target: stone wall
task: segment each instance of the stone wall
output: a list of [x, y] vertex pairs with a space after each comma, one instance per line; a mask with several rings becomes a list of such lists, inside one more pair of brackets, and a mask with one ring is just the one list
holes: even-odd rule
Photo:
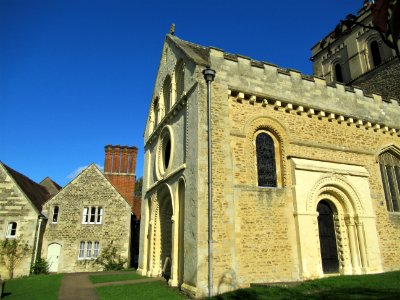
[[355, 86], [358, 86], [368, 93], [373, 93], [380, 94], [385, 100], [390, 101], [390, 99], [394, 99], [400, 102], [400, 86], [398, 83], [400, 76], [400, 63], [398, 58], [395, 58], [374, 69], [350, 83]]
[[[100, 266], [93, 263], [93, 259], [78, 259], [79, 249], [81, 241], [89, 241], [93, 242], [98, 241], [100, 244], [100, 252], [112, 242], [113, 246], [117, 247], [119, 254], [125, 259], [129, 260], [130, 238], [130, 227], [131, 209], [129, 205], [95, 166], [91, 165], [61, 191], [44, 205], [44, 212], [49, 218], [44, 236], [42, 255], [43, 258], [47, 258], [48, 250], [48, 246], [55, 244], [59, 244], [61, 248], [58, 268], [58, 272], [75, 272], [94, 271], [101, 270]], [[103, 215], [101, 224], [83, 224], [83, 207], [103, 207]], [[57, 223], [52, 223], [53, 211], [54, 206], [59, 206], [59, 214]]]
[[[310, 82], [290, 71], [286, 74], [275, 67], [261, 66], [247, 58], [238, 57], [227, 59], [225, 54], [218, 50], [212, 50], [211, 65], [217, 72], [212, 92], [213, 98], [213, 182], [214, 282], [215, 290], [220, 292], [255, 282], [283, 281], [305, 279], [301, 269], [299, 237], [295, 226], [296, 199], [293, 195], [297, 188], [291, 164], [291, 157], [361, 166], [367, 170], [370, 195], [361, 199], [371, 210], [376, 222], [377, 237], [370, 238], [376, 250], [369, 249], [375, 256], [371, 257], [371, 268], [366, 272], [376, 272], [382, 269], [387, 270], [400, 269], [400, 256], [392, 251], [400, 246], [398, 213], [387, 212], [378, 163], [376, 159], [378, 152], [388, 145], [400, 147], [399, 130], [400, 107], [396, 102], [386, 105], [380, 98], [370, 101], [359, 92], [344, 91], [338, 84], [336, 89], [328, 87], [324, 81]], [[254, 140], [258, 130], [268, 130], [276, 136], [281, 148], [280, 156], [283, 185], [276, 188], [258, 188], [257, 175]], [[390, 107], [391, 113], [385, 115], [385, 121], [379, 116], [378, 107], [386, 111]], [[364, 190], [360, 180], [355, 180], [359, 193]], [[390, 130], [382, 124], [375, 127], [373, 121], [392, 125]], [[313, 276], [322, 276], [317, 271]]]
[[[0, 240], [5, 239], [8, 222], [17, 222], [17, 228], [16, 237], [23, 242], [28, 242], [31, 251], [28, 254], [17, 266], [14, 273], [14, 277], [25, 276], [29, 275], [31, 263], [34, 253], [36, 228], [39, 214], [37, 211], [26, 197], [16, 185], [13, 180], [5, 171], [2, 165], [0, 165]], [[2, 263], [0, 265], [0, 272], [1, 278], [8, 278], [8, 272]]]

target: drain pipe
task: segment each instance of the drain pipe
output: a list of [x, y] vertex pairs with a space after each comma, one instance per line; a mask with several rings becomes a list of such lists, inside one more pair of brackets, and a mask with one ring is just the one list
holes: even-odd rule
[[38, 218], [38, 223], [36, 235], [35, 246], [33, 259], [34, 259], [33, 263], [35, 263], [37, 258], [38, 253], [38, 249], [40, 237], [40, 234], [42, 225], [42, 221], [45, 219], [47, 219], [42, 215], [41, 214]]
[[208, 262], [208, 283], [209, 297], [212, 297], [213, 293], [213, 289], [212, 258], [212, 158], [211, 127], [211, 83], [215, 77], [215, 70], [211, 69], [210, 66], [206, 66], [202, 73], [207, 84], [207, 97], [208, 129], [208, 253], [209, 257]]

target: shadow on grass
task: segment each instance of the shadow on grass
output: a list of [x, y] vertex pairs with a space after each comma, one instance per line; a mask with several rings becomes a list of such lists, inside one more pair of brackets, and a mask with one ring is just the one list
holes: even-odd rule
[[260, 299], [282, 300], [286, 299], [295, 300], [303, 300], [307, 299], [316, 300], [320, 299], [327, 300], [336, 300], [359, 299], [382, 299], [389, 300], [400, 299], [400, 290], [385, 290], [362, 288], [341, 288], [322, 290], [314, 290], [302, 291], [295, 288], [265, 287], [255, 287], [253, 288], [243, 289], [219, 295], [211, 299], [225, 300], [232, 299], [232, 300], [247, 299], [251, 300]]

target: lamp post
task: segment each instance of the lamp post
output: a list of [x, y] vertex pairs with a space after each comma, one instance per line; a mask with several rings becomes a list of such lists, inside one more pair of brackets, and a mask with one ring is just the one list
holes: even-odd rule
[[208, 283], [209, 297], [212, 297], [213, 284], [212, 279], [213, 279], [212, 270], [212, 154], [211, 131], [211, 83], [215, 77], [215, 70], [211, 69], [209, 65], [205, 67], [207, 68], [202, 71], [205, 80], [207, 84], [207, 96], [208, 130], [208, 256]]

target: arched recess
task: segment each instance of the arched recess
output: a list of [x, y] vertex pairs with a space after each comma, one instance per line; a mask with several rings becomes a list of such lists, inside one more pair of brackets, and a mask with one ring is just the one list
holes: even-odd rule
[[378, 42], [374, 40], [370, 43], [370, 47], [371, 55], [372, 59], [373, 67], [376, 67], [380, 65], [382, 61], [381, 51], [380, 50]]
[[274, 142], [274, 149], [276, 172], [276, 180], [277, 182], [276, 187], [282, 187], [288, 184], [289, 170], [286, 164], [286, 146], [288, 143], [288, 138], [283, 126], [277, 121], [273, 119], [258, 116], [248, 121], [244, 128], [245, 137], [243, 149], [251, 149], [250, 151], [246, 151], [243, 153], [245, 158], [245, 169], [240, 172], [248, 175], [247, 176], [248, 184], [251, 184], [255, 186], [259, 186], [258, 181], [257, 156], [257, 148], [256, 141], [259, 134], [264, 133], [268, 134]]
[[339, 57], [337, 57], [332, 61], [330, 69], [331, 73], [332, 81], [335, 81], [340, 83], [344, 83], [345, 81], [345, 69], [344, 71], [345, 66], [346, 65], [342, 64], [342, 59], [339, 55]]
[[152, 201], [151, 216], [150, 222], [151, 226], [151, 234], [148, 235], [152, 238], [149, 240], [148, 263], [149, 267], [147, 273], [150, 276], [164, 276], [168, 281], [171, 277], [172, 273], [172, 262], [174, 261], [172, 245], [173, 245], [173, 214], [174, 210], [173, 203], [173, 199], [171, 187], [166, 184], [162, 184], [159, 188], [154, 196], [155, 199]]
[[174, 77], [175, 84], [176, 88], [175, 87], [176, 93], [176, 98], [175, 102], [180, 100], [184, 92], [184, 80], [185, 72], [184, 74], [185, 68], [184, 62], [181, 58], [177, 63], [175, 68]]
[[[314, 228], [314, 232], [318, 232], [315, 247], [318, 251], [319, 255], [320, 275], [324, 274], [334, 272], [335, 268], [331, 266], [324, 269], [324, 256], [322, 247], [327, 251], [327, 247], [336, 247], [336, 249], [330, 249], [330, 257], [337, 255], [338, 265], [337, 271], [341, 274], [357, 274], [366, 273], [368, 269], [368, 261], [365, 240], [365, 231], [363, 227], [363, 217], [365, 213], [363, 206], [357, 193], [352, 185], [348, 182], [344, 176], [336, 175], [324, 175], [315, 185], [308, 196], [307, 207], [307, 211], [317, 212], [316, 220], [312, 223], [318, 228]], [[335, 242], [328, 245], [322, 246], [319, 225], [320, 223], [318, 206], [321, 202], [327, 204], [330, 208], [332, 212], [332, 219], [335, 238]]]
[[172, 105], [171, 97], [172, 95], [172, 83], [170, 75], [167, 75], [164, 82], [162, 92], [164, 105], [165, 113], [166, 114], [168, 113]]
[[363, 47], [364, 52], [365, 50], [365, 60], [367, 63], [368, 69], [370, 70], [376, 67], [386, 58], [387, 58], [384, 47], [381, 44], [381, 40], [378, 34], [374, 32], [374, 34], [369, 35], [364, 42]]

